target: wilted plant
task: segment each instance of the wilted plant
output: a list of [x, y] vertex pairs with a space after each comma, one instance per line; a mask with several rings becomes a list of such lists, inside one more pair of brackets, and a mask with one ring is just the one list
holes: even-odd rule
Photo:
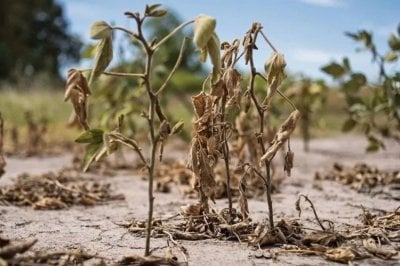
[[322, 70], [340, 82], [341, 89], [345, 96], [348, 107], [348, 118], [343, 125], [343, 131], [350, 131], [357, 127], [361, 129], [368, 139], [369, 143], [366, 151], [375, 151], [385, 147], [380, 137], [389, 137], [400, 141], [400, 73], [398, 70], [390, 71], [388, 69], [391, 64], [398, 62], [400, 54], [400, 26], [396, 34], [392, 34], [388, 41], [389, 50], [384, 54], [380, 52], [374, 42], [372, 33], [364, 30], [359, 31], [355, 33], [346, 33], [347, 36], [358, 42], [362, 43], [363, 47], [358, 50], [365, 50], [370, 52], [372, 56], [372, 61], [377, 64], [379, 80], [376, 84], [371, 83], [363, 73], [352, 71], [349, 58], [343, 58], [343, 63], [333, 62], [323, 67]]
[[318, 113], [322, 108], [326, 100], [326, 96], [327, 88], [323, 81], [319, 80], [315, 81], [307, 78], [303, 78], [294, 84], [289, 87], [285, 92], [286, 94], [293, 102], [302, 114], [302, 118], [300, 122], [301, 134], [302, 134], [304, 151], [308, 152], [309, 148], [309, 143], [311, 136], [311, 128], [313, 123], [315, 123], [318, 118]]
[[4, 152], [3, 147], [4, 149], [4, 142], [3, 144], [4, 138], [4, 122], [1, 112], [0, 114], [0, 178], [5, 172], [5, 170], [6, 162], [4, 158]]
[[[263, 31], [260, 23], [253, 23], [252, 28], [246, 33], [242, 42], [243, 52], [239, 54], [241, 40], [236, 40], [231, 43], [225, 42], [220, 46], [218, 38], [215, 32], [215, 19], [205, 16], [201, 16], [196, 19], [194, 31], [194, 42], [201, 51], [200, 60], [204, 61], [208, 54], [213, 65], [212, 72], [205, 82], [201, 93], [192, 98], [197, 118], [195, 122], [195, 133], [192, 141], [188, 165], [193, 171], [203, 211], [208, 212], [208, 199], [213, 200], [215, 183], [213, 169], [219, 157], [223, 158], [225, 163], [227, 182], [227, 191], [229, 202], [229, 210], [232, 214], [232, 204], [230, 196], [230, 180], [228, 135], [233, 125], [227, 122], [225, 116], [227, 107], [234, 105], [240, 106], [241, 88], [240, 90], [241, 75], [235, 66], [243, 55], [246, 64], [250, 66], [250, 79], [243, 97], [243, 109], [239, 117], [244, 117], [245, 113], [255, 111], [258, 117], [258, 131], [251, 130], [253, 135], [249, 138], [256, 138], [259, 150], [250, 155], [257, 156], [256, 165], [246, 162], [243, 166], [245, 174], [249, 172], [255, 172], [258, 177], [262, 179], [265, 184], [268, 204], [270, 228], [274, 229], [271, 193], [272, 180], [271, 175], [271, 163], [277, 152], [290, 137], [300, 116], [299, 112], [279, 88], [285, 76], [284, 69], [286, 65], [283, 55], [278, 52], [269, 41]], [[271, 143], [266, 143], [265, 127], [269, 109], [275, 94], [280, 94], [293, 106], [294, 110], [278, 130]], [[257, 49], [256, 42], [260, 34], [274, 52], [266, 64], [266, 76], [256, 70], [253, 57], [253, 51]], [[257, 76], [267, 83], [268, 90], [263, 100], [255, 92], [255, 80]], [[247, 200], [242, 196], [245, 192], [245, 182], [240, 182], [239, 189], [241, 193], [240, 203], [243, 217], [247, 219], [248, 215]], [[289, 173], [293, 163], [293, 154], [289, 148], [286, 158], [285, 168]], [[205, 92], [207, 81], [210, 81], [209, 92]], [[222, 57], [217, 46], [223, 50]], [[263, 171], [258, 165], [263, 164]]]
[[[65, 100], [71, 100], [78, 120], [85, 131], [76, 141], [80, 143], [87, 143], [85, 156], [83, 160], [84, 170], [87, 170], [90, 164], [111, 153], [123, 145], [136, 152], [147, 171], [148, 177], [148, 193], [149, 207], [146, 234], [145, 256], [150, 255], [150, 239], [152, 227], [154, 198], [153, 189], [154, 170], [157, 158], [162, 159], [163, 145], [170, 135], [176, 134], [183, 126], [182, 121], [172, 126], [165, 115], [160, 104], [160, 98], [170, 80], [181, 63], [184, 49], [188, 38], [184, 38], [181, 45], [179, 55], [173, 68], [163, 83], [156, 89], [153, 83], [153, 59], [160, 47], [176, 33], [186, 26], [194, 22], [193, 20], [183, 23], [159, 40], [155, 39], [151, 41], [147, 40], [143, 32], [143, 24], [147, 19], [162, 17], [168, 12], [164, 9], [160, 9], [158, 4], [153, 5], [147, 5], [143, 15], [137, 12], [126, 12], [125, 15], [136, 22], [137, 27], [135, 31], [119, 26], [111, 26], [103, 21], [95, 22], [91, 28], [91, 38], [99, 41], [96, 47], [93, 67], [90, 71], [89, 82], [81, 70], [69, 69], [66, 89]], [[126, 78], [138, 78], [147, 95], [147, 105], [148, 111], [142, 111], [141, 115], [145, 120], [148, 128], [149, 142], [149, 155], [145, 155], [136, 140], [127, 137], [121, 131], [123, 120], [121, 116], [115, 130], [106, 133], [101, 129], [92, 129], [88, 122], [88, 98], [91, 94], [89, 87], [100, 75], [108, 75]], [[142, 73], [129, 73], [109, 72], [105, 71], [113, 58], [113, 51], [112, 32], [117, 30], [123, 32], [139, 43], [146, 56]]]

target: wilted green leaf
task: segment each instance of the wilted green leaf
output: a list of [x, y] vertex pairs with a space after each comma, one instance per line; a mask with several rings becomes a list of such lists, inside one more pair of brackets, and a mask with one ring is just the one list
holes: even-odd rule
[[94, 60], [94, 64], [90, 78], [89, 83], [90, 84], [99, 76], [102, 74], [107, 67], [111, 61], [113, 57], [112, 41], [111, 37], [107, 37], [109, 38], [102, 39], [98, 44], [96, 48], [96, 55]]
[[109, 24], [104, 21], [98, 21], [93, 23], [90, 29], [90, 37], [97, 40], [99, 39], [103, 39], [111, 37], [112, 32], [112, 28]]
[[216, 34], [214, 33], [207, 43], [207, 49], [211, 59], [213, 66], [212, 79], [212, 83], [214, 83], [218, 80], [221, 68], [221, 60], [220, 47], [220, 43], [218, 38]]
[[103, 137], [104, 131], [100, 129], [90, 129], [90, 130], [83, 132], [75, 141], [75, 142], [80, 143], [88, 143], [95, 144], [102, 143], [103, 141]]
[[201, 52], [199, 56], [199, 61], [203, 63], [207, 62], [206, 61], [208, 52], [207, 47], [205, 47], [201, 49]]
[[178, 133], [182, 130], [184, 126], [184, 122], [182, 121], [177, 122], [173, 127], [172, 127], [170, 135], [173, 135]]
[[194, 35], [193, 40], [197, 48], [201, 49], [205, 47], [207, 44], [209, 40], [213, 35], [216, 26], [216, 22], [215, 18], [205, 15], [200, 15], [195, 19], [194, 26]]
[[388, 43], [392, 50], [397, 51], [399, 51], [400, 49], [400, 39], [393, 34], [389, 37]]
[[103, 144], [101, 143], [91, 143], [86, 146], [85, 154], [83, 160], [83, 171], [86, 172], [91, 164], [95, 159], [97, 154], [103, 146]]
[[357, 122], [354, 119], [350, 118], [346, 120], [342, 127], [342, 131], [344, 132], [348, 132], [352, 130], [356, 126]]
[[334, 62], [321, 68], [322, 71], [330, 75], [335, 79], [337, 79], [343, 76], [346, 72], [345, 68], [344, 68], [339, 64]]

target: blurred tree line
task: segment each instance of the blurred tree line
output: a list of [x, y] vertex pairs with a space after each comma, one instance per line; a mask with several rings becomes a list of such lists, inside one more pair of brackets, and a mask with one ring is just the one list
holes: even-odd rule
[[62, 65], [78, 61], [80, 56], [81, 42], [78, 37], [68, 32], [68, 26], [62, 6], [53, 0], [0, 0], [0, 80], [13, 83], [22, 77], [30, 77], [41, 72], [45, 72], [54, 78], [59, 78], [59, 69]]

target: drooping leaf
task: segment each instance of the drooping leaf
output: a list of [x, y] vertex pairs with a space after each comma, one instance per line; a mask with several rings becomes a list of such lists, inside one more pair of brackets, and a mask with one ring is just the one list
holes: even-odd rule
[[103, 137], [104, 131], [100, 129], [91, 129], [82, 133], [75, 141], [75, 142], [80, 143], [92, 143], [96, 144], [104, 142], [103, 141]]
[[209, 40], [213, 35], [216, 26], [216, 22], [215, 18], [205, 15], [200, 15], [195, 19], [194, 26], [194, 35], [193, 40], [197, 48], [201, 49], [205, 47], [207, 44]]
[[91, 164], [94, 162], [97, 155], [97, 154], [103, 146], [103, 144], [101, 143], [91, 143], [86, 146], [85, 154], [83, 160], [83, 171], [86, 172]]
[[213, 65], [212, 79], [212, 83], [214, 83], [218, 80], [221, 68], [221, 60], [220, 47], [220, 43], [218, 38], [216, 34], [214, 33], [207, 43], [207, 49], [210, 56], [211, 61]]
[[99, 40], [111, 37], [112, 32], [112, 28], [107, 22], [103, 21], [98, 21], [93, 23], [90, 29], [90, 36], [92, 39]]
[[346, 75], [346, 70], [339, 64], [334, 62], [321, 68], [321, 70], [327, 74], [332, 76], [335, 79], [341, 78], [345, 73]]
[[90, 77], [89, 84], [91, 84], [95, 79], [101, 75], [101, 74], [107, 67], [111, 61], [113, 57], [112, 39], [113, 38], [110, 37], [100, 40], [96, 48], [96, 55], [94, 60], [94, 64]]

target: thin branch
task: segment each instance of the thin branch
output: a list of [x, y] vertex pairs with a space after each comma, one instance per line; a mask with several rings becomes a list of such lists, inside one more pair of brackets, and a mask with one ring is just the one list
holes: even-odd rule
[[297, 201], [296, 204], [299, 210], [299, 215], [301, 214], [300, 203], [301, 196], [302, 197], [309, 203], [311, 207], [315, 217], [318, 223], [323, 231], [326, 231], [326, 229], [323, 225], [318, 216], [314, 206], [312, 202], [306, 195], [302, 194], [300, 194], [298, 199], [298, 203]]
[[260, 32], [264, 39], [274, 52], [278, 52], [277, 50], [269, 40], [262, 30], [260, 30]]
[[[105, 71], [100, 74], [112, 76], [127, 77], [136, 77], [143, 78], [144, 76], [144, 74], [140, 73], [130, 73], [112, 72]], [[81, 69], [78, 71], [83, 72], [93, 71], [91, 70], [93, 69]]]
[[180, 50], [179, 55], [175, 64], [173, 68], [167, 78], [156, 93], [155, 94], [156, 96], [160, 94], [165, 88], [170, 80], [173, 76], [177, 70], [181, 63], [183, 58], [184, 50], [186, 43], [189, 38], [185, 36], [182, 42]]
[[[276, 92], [289, 103], [294, 110], [297, 110], [296, 106], [294, 104], [283, 92], [278, 89], [277, 88]], [[257, 72], [256, 75], [263, 79], [266, 83], [268, 82], [264, 75], [263, 75], [259, 72]]]
[[113, 30], [119, 30], [124, 32], [131, 36], [131, 37], [138, 38], [138, 37], [137, 33], [131, 31], [123, 27], [117, 26], [112, 27]]
[[294, 110], [298, 110], [297, 109], [293, 102], [282, 92], [278, 89], [277, 88], [276, 92], [289, 103]]
[[155, 50], [157, 49], [165, 42], [171, 37], [175, 34], [180, 30], [188, 25], [192, 23], [194, 23], [195, 20], [192, 20], [185, 22], [180, 25], [177, 27], [171, 32], [161, 40], [152, 47], [153, 50]]

